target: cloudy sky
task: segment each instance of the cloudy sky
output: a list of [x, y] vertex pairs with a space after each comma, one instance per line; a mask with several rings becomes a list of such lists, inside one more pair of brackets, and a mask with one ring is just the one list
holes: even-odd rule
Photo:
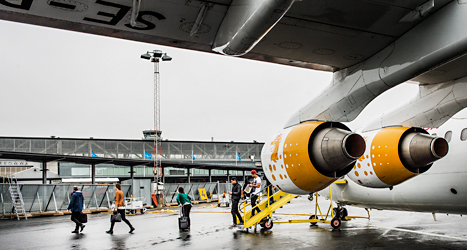
[[[173, 57], [173, 61], [161, 63], [161, 126], [164, 138], [172, 140], [197, 140], [238, 141], [264, 141], [281, 129], [291, 114], [321, 92], [331, 81], [332, 73], [298, 68], [173, 48], [157, 45], [123, 40], [35, 26], [4, 21], [0, 21], [0, 136], [71, 137], [117, 138], [138, 139], [142, 137], [142, 130], [153, 128], [153, 64], [140, 58], [140, 54], [157, 49], [163, 50]], [[388, 106], [400, 105], [416, 94], [418, 87], [413, 84], [404, 84], [391, 90], [374, 100], [350, 126], [355, 129], [388, 110]]]

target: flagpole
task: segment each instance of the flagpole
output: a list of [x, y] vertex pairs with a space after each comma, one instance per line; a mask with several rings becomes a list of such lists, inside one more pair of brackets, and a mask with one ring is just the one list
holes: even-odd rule
[[236, 145], [236, 153], [235, 157], [236, 161], [236, 166], [238, 166], [238, 156], [237, 158], [238, 154], [238, 145]]

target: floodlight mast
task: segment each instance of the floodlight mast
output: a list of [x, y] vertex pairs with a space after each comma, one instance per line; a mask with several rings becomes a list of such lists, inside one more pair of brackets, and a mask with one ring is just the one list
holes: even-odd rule
[[141, 55], [142, 60], [143, 59], [149, 60], [154, 63], [154, 154], [153, 158], [154, 170], [154, 180], [157, 184], [162, 175], [161, 160], [161, 139], [160, 116], [160, 80], [159, 63], [161, 58], [163, 62], [164, 61], [171, 61], [173, 57], [171, 57], [159, 50], [155, 50], [151, 52], [149, 51]]

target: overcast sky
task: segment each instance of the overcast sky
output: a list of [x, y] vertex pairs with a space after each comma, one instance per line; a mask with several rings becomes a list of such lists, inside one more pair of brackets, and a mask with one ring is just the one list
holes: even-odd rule
[[[280, 130], [291, 114], [321, 92], [331, 81], [332, 73], [311, 70], [174, 48], [35, 26], [4, 21], [0, 21], [0, 136], [6, 136], [123, 138], [128, 139], [138, 139], [142, 137], [142, 130], [153, 129], [153, 64], [140, 58], [140, 54], [157, 49], [163, 50], [173, 57], [173, 61], [160, 63], [161, 81], [161, 126], [163, 139], [178, 140], [198, 140], [237, 141], [264, 141]], [[419, 88], [413, 84], [404, 84], [391, 90], [374, 100], [350, 126], [355, 129], [388, 110], [389, 106], [399, 105], [413, 97]]]

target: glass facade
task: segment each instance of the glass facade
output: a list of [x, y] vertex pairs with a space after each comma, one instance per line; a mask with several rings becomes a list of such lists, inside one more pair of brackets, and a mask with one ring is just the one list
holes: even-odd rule
[[[86, 178], [91, 177], [91, 165], [78, 164], [72, 163], [59, 163], [60, 175], [63, 178], [72, 178], [77, 177]], [[131, 167], [119, 166], [106, 164], [96, 165], [96, 177], [130, 177]], [[134, 166], [134, 177], [153, 177], [153, 167], [143, 166]], [[164, 167], [164, 174], [166, 177], [175, 176], [186, 176], [188, 171], [188, 170], [184, 168], [168, 167]], [[192, 177], [201, 176], [209, 176], [209, 169], [194, 169], [190, 169]], [[211, 176], [227, 176], [227, 170], [220, 170], [215, 169], [211, 170]], [[230, 170], [229, 173], [230, 176], [242, 176], [244, 172], [240, 171]], [[250, 174], [246, 172], [245, 174]]]

